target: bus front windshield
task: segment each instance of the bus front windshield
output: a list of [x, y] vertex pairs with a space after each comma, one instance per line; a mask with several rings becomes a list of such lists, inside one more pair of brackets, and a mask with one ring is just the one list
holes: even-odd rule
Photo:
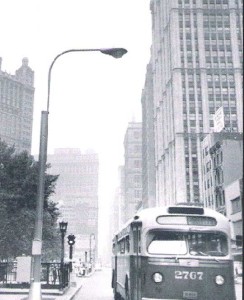
[[175, 255], [184, 255], [189, 254], [193, 256], [226, 256], [228, 253], [227, 238], [223, 233], [215, 232], [207, 232], [203, 233], [195, 232], [191, 232], [155, 231], [151, 231], [148, 236], [147, 243], [148, 254]]

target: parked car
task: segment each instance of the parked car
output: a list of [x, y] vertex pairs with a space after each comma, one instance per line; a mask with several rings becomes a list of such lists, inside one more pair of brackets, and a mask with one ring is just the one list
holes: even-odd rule
[[95, 271], [101, 271], [102, 269], [102, 265], [100, 263], [96, 263], [98, 264], [95, 264]]

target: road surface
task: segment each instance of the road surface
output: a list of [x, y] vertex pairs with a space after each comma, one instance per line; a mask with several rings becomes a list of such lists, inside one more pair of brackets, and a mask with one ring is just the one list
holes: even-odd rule
[[[112, 273], [110, 268], [105, 268], [101, 271], [98, 271], [94, 273], [91, 277], [85, 278], [83, 278], [83, 282], [82, 287], [78, 294], [77, 295], [73, 300], [113, 300], [113, 292], [111, 286], [111, 273]], [[236, 300], [242, 300], [242, 281], [237, 281], [239, 282], [235, 284], [236, 294]], [[205, 299], [208, 300], [212, 300], [210, 299]]]
[[82, 287], [77, 295], [74, 299], [75, 300], [113, 300], [113, 291], [111, 287], [111, 269], [109, 268], [104, 268], [100, 271], [96, 271], [91, 277], [83, 278], [83, 280]]

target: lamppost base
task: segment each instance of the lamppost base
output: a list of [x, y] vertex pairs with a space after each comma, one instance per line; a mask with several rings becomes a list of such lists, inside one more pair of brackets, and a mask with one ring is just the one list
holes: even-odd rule
[[70, 286], [75, 287], [76, 287], [77, 284], [76, 279], [76, 273], [75, 275], [72, 271], [70, 274]]
[[42, 300], [41, 289], [41, 283], [39, 282], [32, 282], [30, 288], [29, 293], [28, 300]]

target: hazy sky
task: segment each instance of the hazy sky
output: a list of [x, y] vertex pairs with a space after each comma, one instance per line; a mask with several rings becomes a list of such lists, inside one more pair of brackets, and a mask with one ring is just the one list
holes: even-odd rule
[[58, 59], [54, 66], [52, 73], [49, 124], [48, 152], [53, 153], [53, 148], [68, 147], [77, 147], [83, 150], [90, 148], [99, 153], [100, 161], [100, 200], [107, 203], [106, 198], [111, 198], [115, 189], [118, 166], [124, 162], [124, 154], [123, 141], [128, 122], [134, 120], [141, 121], [141, 95], [144, 84], [147, 64], [150, 58], [151, 34], [150, 0], [20, 0], [2, 0], [0, 7], [1, 11], [0, 26], [0, 55], [3, 60], [1, 69], [12, 74], [21, 66], [23, 56], [29, 58], [29, 66], [35, 71], [35, 95], [33, 137], [32, 154], [38, 154], [39, 148], [40, 124], [41, 110], [46, 110], [47, 98], [47, 78], [49, 66], [56, 55], [65, 50], [76, 48], [93, 48], [124, 47], [129, 51], [122, 59], [116, 59], [100, 53], [75, 53], [67, 54]]

